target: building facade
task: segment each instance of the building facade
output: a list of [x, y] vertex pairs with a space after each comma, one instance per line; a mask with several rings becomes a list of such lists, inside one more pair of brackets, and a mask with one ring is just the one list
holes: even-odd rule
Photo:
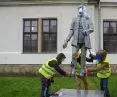
[[[28, 66], [33, 66], [34, 72], [38, 67], [39, 66], [35, 64], [43, 64], [44, 61], [52, 57], [55, 57], [58, 53], [62, 52], [65, 53], [66, 57], [67, 57], [63, 64], [70, 64], [71, 60], [71, 45], [70, 41], [66, 49], [61, 48], [64, 42], [64, 41], [68, 34], [70, 29], [70, 25], [73, 18], [73, 17], [77, 15], [77, 8], [80, 6], [81, 2], [80, 0], [49, 0], [51, 1], [45, 0], [36, 0], [38, 1], [32, 0], [27, 1], [19, 0], [16, 1], [12, 0], [7, 0], [3, 1], [1, 0], [0, 3], [0, 34], [1, 32], [0, 39], [0, 46], [1, 44], [0, 51], [0, 62], [1, 66], [0, 70], [3, 72], [5, 71], [9, 72], [13, 68], [15, 73], [16, 72], [21, 71], [26, 71], [20, 67], [20, 71], [17, 67], [17, 66], [22, 65], [19, 67]], [[106, 0], [88, 0], [84, 2], [87, 3], [88, 1], [88, 6], [90, 10], [89, 12], [93, 22], [94, 26], [94, 31], [91, 35], [91, 39], [92, 51], [95, 52], [100, 49], [104, 49], [108, 51], [108, 56], [110, 59], [110, 63], [113, 64], [117, 64], [117, 38], [116, 40], [117, 34], [117, 16], [116, 12], [117, 8], [117, 2], [113, 0], [114, 1]], [[13, 67], [8, 67], [4, 69], [5, 66], [11, 66]]]

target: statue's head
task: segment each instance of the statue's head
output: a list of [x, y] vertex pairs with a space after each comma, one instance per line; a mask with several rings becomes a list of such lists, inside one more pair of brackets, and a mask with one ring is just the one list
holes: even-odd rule
[[83, 15], [88, 16], [89, 15], [88, 12], [88, 7], [84, 5], [83, 5], [78, 8], [78, 13], [81, 17]]

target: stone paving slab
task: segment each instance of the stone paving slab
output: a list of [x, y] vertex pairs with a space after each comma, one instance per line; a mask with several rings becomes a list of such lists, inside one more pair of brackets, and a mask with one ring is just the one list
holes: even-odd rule
[[104, 92], [97, 90], [81, 90], [77, 91], [76, 89], [62, 89], [56, 93], [60, 95], [58, 96], [50, 96], [53, 97], [104, 97]]

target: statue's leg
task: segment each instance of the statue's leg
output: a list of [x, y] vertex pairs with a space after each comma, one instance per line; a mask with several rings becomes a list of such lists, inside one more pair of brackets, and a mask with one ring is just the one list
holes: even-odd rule
[[72, 61], [71, 68], [72, 66], [72, 71], [71, 71], [73, 75], [75, 72], [75, 67], [77, 63], [76, 54], [79, 50], [79, 46], [75, 47], [77, 46], [72, 46]]
[[82, 44], [81, 47], [81, 68], [80, 75], [83, 76], [85, 72], [86, 59], [86, 55], [87, 49], [85, 46], [85, 44]]

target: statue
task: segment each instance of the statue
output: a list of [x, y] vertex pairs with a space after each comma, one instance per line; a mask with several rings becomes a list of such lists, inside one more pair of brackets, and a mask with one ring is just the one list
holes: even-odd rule
[[93, 31], [93, 26], [92, 22], [88, 13], [88, 9], [87, 6], [83, 5], [82, 6], [78, 8], [78, 14], [76, 18], [73, 18], [71, 25], [70, 32], [67, 37], [65, 41], [64, 40], [63, 48], [66, 48], [68, 43], [72, 37], [71, 47], [72, 45], [72, 65], [73, 63], [72, 68], [72, 74], [74, 74], [75, 69], [74, 69], [77, 63], [76, 54], [79, 50], [80, 48], [81, 50], [81, 68], [80, 75], [83, 76], [84, 74], [84, 69], [86, 62], [85, 64], [86, 59], [86, 55], [87, 49], [91, 49], [90, 36], [90, 35]]

